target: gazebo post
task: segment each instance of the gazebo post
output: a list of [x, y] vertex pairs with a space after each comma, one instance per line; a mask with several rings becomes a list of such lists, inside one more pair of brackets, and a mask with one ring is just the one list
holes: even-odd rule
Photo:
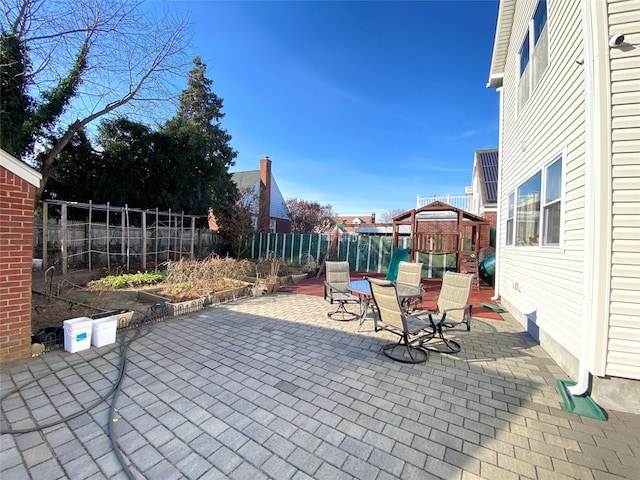
[[416, 248], [416, 234], [415, 236], [417, 226], [416, 217], [416, 210], [412, 208], [411, 213], [411, 220], [410, 247], [409, 258], [413, 259]]

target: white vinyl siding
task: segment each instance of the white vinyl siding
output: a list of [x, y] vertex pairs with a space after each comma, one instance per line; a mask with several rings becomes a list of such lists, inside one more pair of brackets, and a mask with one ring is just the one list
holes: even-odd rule
[[[610, 54], [612, 105], [612, 243], [610, 309], [606, 371], [606, 375], [640, 379], [640, 274], [640, 90], [640, 52], [637, 48], [632, 50], [612, 48]], [[608, 6], [610, 34], [624, 32], [626, 44], [640, 44], [640, 9], [636, 1], [611, 0]]]
[[503, 95], [503, 133], [501, 159], [501, 209], [500, 214], [502, 245], [510, 243], [506, 238], [507, 206], [509, 194], [559, 156], [558, 152], [564, 152], [563, 219], [560, 244], [554, 248], [502, 248], [500, 255], [500, 295], [527, 318], [526, 328], [533, 334], [540, 330], [540, 342], [544, 347], [545, 337], [549, 337], [575, 357], [579, 358], [583, 298], [584, 258], [585, 136], [584, 76], [582, 68], [576, 68], [575, 57], [582, 49], [582, 31], [580, 2], [547, 1], [547, 34], [548, 64], [524, 110], [518, 111], [519, 50], [522, 44], [522, 35], [536, 10], [537, 0], [519, 0], [516, 4], [509, 53], [505, 67]]

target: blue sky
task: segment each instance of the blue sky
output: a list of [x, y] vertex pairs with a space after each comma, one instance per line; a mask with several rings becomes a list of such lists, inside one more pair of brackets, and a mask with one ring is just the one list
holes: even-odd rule
[[190, 4], [195, 27], [193, 50], [207, 65], [207, 76], [214, 81], [213, 90], [224, 102], [222, 126], [233, 136], [231, 146], [239, 153], [232, 171], [258, 170], [260, 158], [268, 155], [272, 161], [272, 171], [283, 196], [332, 205], [338, 215], [380, 215], [390, 210], [415, 208], [416, 196], [463, 195], [465, 186], [470, 184], [475, 150], [498, 147], [498, 94], [486, 88], [498, 7], [497, 1], [449, 1], [382, 2], [294, 1], [283, 2], [203, 1]]

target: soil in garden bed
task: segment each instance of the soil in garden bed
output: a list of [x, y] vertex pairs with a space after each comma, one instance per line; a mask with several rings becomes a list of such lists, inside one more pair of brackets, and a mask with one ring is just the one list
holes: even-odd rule
[[39, 270], [32, 273], [32, 331], [36, 332], [47, 327], [62, 327], [64, 320], [91, 315], [105, 311], [122, 309], [133, 310], [140, 313], [145, 313], [151, 305], [138, 301], [134, 291], [93, 291], [85, 289], [87, 282], [106, 276], [103, 271], [91, 272], [84, 270], [69, 271], [66, 275], [53, 271], [53, 281], [51, 282], [51, 271], [47, 276], [47, 282], [44, 278], [44, 271]]

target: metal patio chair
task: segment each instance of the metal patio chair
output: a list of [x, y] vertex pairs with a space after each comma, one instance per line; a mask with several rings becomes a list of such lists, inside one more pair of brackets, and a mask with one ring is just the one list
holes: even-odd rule
[[346, 305], [360, 303], [359, 298], [351, 294], [348, 285], [350, 281], [350, 271], [349, 262], [345, 261], [328, 261], [325, 263], [326, 271], [326, 276], [324, 284], [324, 299], [329, 301], [331, 304], [338, 303], [338, 309], [327, 314], [328, 317], [337, 320], [344, 321], [353, 320], [360, 317], [360, 313], [355, 313], [347, 310]]
[[470, 327], [472, 305], [468, 303], [474, 275], [451, 272], [445, 272], [440, 293], [437, 299], [437, 307], [435, 311], [425, 311], [420, 315], [427, 315], [432, 329], [431, 335], [421, 340], [421, 346], [437, 337], [447, 349], [444, 353], [458, 353], [461, 348], [457, 341], [447, 338], [444, 333], [448, 329], [460, 324], [466, 324], [468, 331]]
[[415, 262], [400, 261], [398, 265], [398, 271], [395, 283], [398, 288], [399, 293], [405, 291], [415, 291], [422, 294], [413, 294], [409, 297], [403, 299], [400, 293], [402, 307], [409, 313], [416, 310], [418, 306], [422, 301], [422, 295], [424, 295], [424, 289], [422, 283], [422, 271], [423, 263]]
[[421, 363], [428, 360], [428, 351], [421, 346], [421, 338], [431, 335], [431, 329], [429, 323], [417, 316], [408, 315], [402, 307], [397, 292], [396, 285], [389, 281], [369, 278], [372, 297], [378, 312], [380, 320], [377, 324], [377, 330], [385, 330], [400, 337], [397, 343], [391, 343], [384, 346], [382, 350], [385, 355], [393, 360], [405, 363]]

